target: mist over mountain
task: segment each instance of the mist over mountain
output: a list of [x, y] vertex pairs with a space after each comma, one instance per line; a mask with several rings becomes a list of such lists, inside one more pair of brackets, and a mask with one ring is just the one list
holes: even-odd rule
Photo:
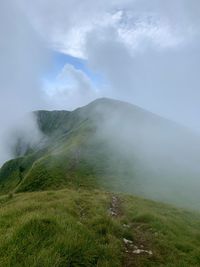
[[[195, 209], [199, 209], [199, 197], [198, 190], [200, 183], [199, 177], [200, 173], [199, 159], [200, 155], [200, 136], [185, 127], [156, 115], [131, 104], [111, 99], [102, 98], [94, 101], [88, 105], [73, 111], [35, 111], [34, 115], [42, 137], [38, 143], [26, 150], [24, 154], [4, 164], [0, 171], [0, 184], [2, 193], [14, 190], [18, 192], [27, 191], [33, 191], [60, 188], [67, 186], [78, 186], [98, 188], [106, 188], [113, 191], [132, 193], [149, 198]], [[21, 145], [26, 147], [26, 139], [23, 137]], [[32, 141], [35, 133], [31, 131]]]
[[0, 267], [155, 267], [200, 267], [200, 123], [199, 87], [200, 81], [200, 0], [173, 0], [169, 1], [151, 0], [83, 0], [33, 0], [0, 0], [0, 190]]

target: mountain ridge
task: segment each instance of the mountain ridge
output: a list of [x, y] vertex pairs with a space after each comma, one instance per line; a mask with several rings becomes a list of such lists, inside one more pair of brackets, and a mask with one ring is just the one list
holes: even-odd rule
[[[73, 111], [34, 111], [38, 126], [41, 131], [45, 141], [42, 146], [21, 157], [5, 163], [0, 170], [0, 192], [5, 193], [11, 190], [17, 191], [32, 191], [61, 188], [68, 186], [99, 187], [136, 194], [167, 202], [181, 197], [181, 186], [185, 190], [190, 184], [190, 179], [194, 176], [195, 188], [198, 184], [197, 177], [200, 169], [195, 169], [189, 163], [198, 161], [198, 150], [200, 142], [197, 136], [192, 134], [188, 129], [136, 106], [125, 102], [105, 98], [101, 98]], [[187, 191], [185, 204], [187, 204], [192, 197]], [[185, 160], [185, 154], [190, 154], [191, 159]], [[198, 199], [195, 192], [195, 198], [191, 203], [196, 203]], [[170, 193], [171, 188], [176, 191]], [[176, 179], [174, 185], [172, 179]]]
[[[11, 266], [40, 266], [49, 267], [53, 266], [116, 267], [169, 266], [167, 267], [200, 266], [200, 240], [199, 173], [200, 146], [198, 137], [185, 129], [156, 116], [150, 114], [125, 103], [101, 100], [74, 111], [36, 111], [35, 115], [37, 124], [41, 131], [41, 136], [34, 148], [22, 141], [17, 144], [27, 147], [24, 154], [5, 163], [0, 170], [0, 211], [1, 215], [0, 240], [0, 266], [4, 267]], [[161, 202], [165, 202], [189, 209], [185, 210]]]

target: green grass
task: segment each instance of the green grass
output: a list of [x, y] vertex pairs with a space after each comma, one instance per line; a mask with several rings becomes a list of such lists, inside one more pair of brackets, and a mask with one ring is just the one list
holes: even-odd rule
[[[137, 195], [143, 197], [174, 204], [180, 207], [194, 208], [199, 211], [199, 176], [197, 170], [190, 170], [189, 165], [193, 166], [199, 156], [193, 157], [198, 147], [199, 138], [196, 145], [187, 150], [193, 142], [182, 142], [166, 148], [165, 139], [161, 138], [159, 142], [155, 141], [153, 135], [146, 131], [145, 122], [156, 130], [158, 125], [170, 130], [172, 137], [180, 136], [184, 137], [183, 140], [194, 140], [193, 135], [188, 134], [186, 130], [150, 113], [129, 104], [107, 99], [100, 99], [74, 111], [38, 111], [34, 113], [44, 138], [39, 144], [25, 155], [7, 162], [0, 169], [0, 195], [6, 194], [10, 192], [20, 192], [50, 190], [66, 188], [95, 188]], [[176, 165], [172, 157], [178, 153], [176, 158], [188, 162], [188, 167], [181, 164]], [[127, 132], [129, 137], [133, 135], [132, 141], [123, 135]], [[163, 157], [159, 157], [163, 147]], [[171, 138], [169, 143], [175, 139]], [[113, 116], [117, 119], [113, 121]], [[139, 148], [141, 144], [141, 152]]]
[[[93, 119], [102, 121], [103, 117], [96, 113], [96, 102], [72, 112], [59, 111], [51, 112], [41, 111], [37, 113], [38, 125], [46, 137], [46, 145], [31, 151], [23, 157], [14, 159], [4, 164], [0, 171], [0, 267], [41, 267], [88, 267], [92, 266], [103, 267], [164, 266], [173, 267], [200, 266], [200, 213], [186, 211], [163, 204], [115, 192], [123, 192], [173, 203], [199, 210], [199, 195], [198, 188], [191, 190], [189, 177], [187, 173], [182, 176], [182, 169], [176, 178], [178, 182], [174, 183], [174, 176], [161, 169], [157, 174], [140, 162], [140, 157], [132, 152], [132, 147], [126, 146], [121, 150], [117, 147], [112, 145], [112, 141], [99, 133]], [[117, 216], [111, 216], [109, 209], [112, 205], [113, 195], [117, 198]], [[152, 256], [146, 253], [137, 254], [133, 253], [136, 248], [153, 252]], [[139, 117], [145, 113], [133, 108], [133, 118], [136, 111]], [[125, 245], [123, 238], [133, 241], [132, 245]], [[107, 113], [115, 111], [109, 108]], [[127, 155], [122, 152], [125, 148]], [[123, 125], [119, 125], [123, 130]]]
[[[118, 195], [120, 210], [118, 217], [113, 217], [108, 213], [112, 197], [111, 193], [94, 190], [80, 190], [66, 189], [65, 190], [28, 193], [22, 193], [0, 197], [0, 267], [19, 266], [40, 266], [47, 267], [57, 266], [61, 267], [67, 266], [71, 267], [82, 266], [114, 267], [127, 266], [200, 266], [200, 214], [185, 211], [166, 205], [126, 195]], [[145, 250], [152, 250], [153, 256], [142, 254], [138, 255], [126, 253], [123, 238], [132, 240], [134, 245], [138, 247], [143, 246]]]

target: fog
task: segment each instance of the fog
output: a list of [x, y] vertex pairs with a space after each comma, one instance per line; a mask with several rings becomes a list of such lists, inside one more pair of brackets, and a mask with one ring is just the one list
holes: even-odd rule
[[29, 135], [31, 140], [35, 138], [34, 134], [37, 130], [32, 131], [34, 125], [36, 125], [31, 115], [28, 119], [24, 119], [26, 113], [39, 108], [46, 104], [44, 100], [40, 89], [41, 85], [40, 84], [41, 74], [44, 68], [48, 55], [41, 40], [33, 29], [26, 17], [15, 2], [10, 0], [2, 0], [0, 3], [0, 34], [1, 38], [0, 45], [0, 121], [1, 128], [0, 133], [0, 165], [13, 156], [11, 146], [14, 140], [10, 138], [10, 133], [18, 124], [22, 126], [20, 131], [28, 132], [29, 128], [31, 133]]
[[[39, 145], [44, 138], [43, 134], [39, 131], [34, 116], [30, 115], [31, 111], [39, 109], [62, 109], [71, 110], [84, 105], [95, 99], [103, 96], [127, 101], [168, 119], [163, 122], [161, 118], [137, 109], [131, 108], [119, 112], [117, 106], [114, 110], [102, 110], [104, 119], [98, 126], [98, 135], [108, 141], [111, 150], [128, 159], [131, 165], [134, 158], [140, 166], [145, 166], [138, 176], [143, 182], [143, 187], [138, 190], [147, 196], [151, 196], [158, 191], [164, 200], [176, 184], [174, 192], [182, 186], [183, 192], [197, 195], [197, 189], [199, 185], [200, 170], [198, 165], [200, 157], [199, 152], [200, 80], [199, 72], [200, 66], [200, 5], [198, 0], [171, 0], [166, 2], [155, 0], [116, 0], [112, 1], [72, 0], [65, 1], [47, 0], [28, 1], [24, 0], [2, 0], [0, 4], [0, 59], [0, 165], [14, 156], [13, 148], [18, 137], [31, 146]], [[79, 63], [84, 61], [85, 67], [79, 68], [66, 60], [66, 64], [61, 66], [53, 81], [45, 76], [47, 66], [51, 57], [54, 52], [62, 55], [74, 57]], [[17, 155], [26, 154], [26, 146], [20, 143]], [[43, 79], [47, 79], [48, 87], [44, 87]], [[123, 186], [128, 189], [129, 185], [124, 182]], [[146, 179], [150, 173], [151, 180]], [[179, 123], [186, 126], [178, 126]]]
[[[198, 118], [200, 114], [199, 97], [200, 99], [199, 88], [200, 79], [198, 73], [200, 66], [200, 38], [199, 34], [200, 26], [199, 20], [200, 16], [199, 0], [170, 0], [165, 3], [159, 0], [132, 0], [96, 1], [87, 0], [83, 2], [78, 0], [60, 1], [59, 3], [55, 0], [35, 0], [30, 3], [24, 0], [19, 1], [28, 15], [32, 24], [55, 51], [85, 59], [90, 68], [102, 77], [103, 81], [93, 86], [89, 85], [90, 93], [87, 97], [84, 92], [84, 84], [75, 83], [77, 90], [71, 90], [71, 86], [66, 83], [65, 87], [60, 87], [59, 83], [56, 83], [53, 97], [57, 100], [55, 107], [64, 109], [75, 108], [79, 105], [83, 105], [100, 96], [105, 96], [127, 101], [138, 105], [155, 113], [182, 123], [197, 130], [200, 129]], [[71, 72], [69, 68], [65, 75], [71, 76]]]
[[97, 140], [101, 140], [102, 144], [106, 147], [108, 163], [108, 171], [106, 175], [106, 184], [115, 190], [127, 192], [153, 199], [171, 203], [175, 203], [180, 206], [189, 207], [195, 209], [199, 209], [199, 204], [200, 168], [199, 164], [200, 156], [200, 138], [199, 134], [175, 122], [166, 119], [135, 106], [122, 102], [114, 101], [107, 99], [102, 99], [94, 105], [94, 109], [91, 116], [94, 121], [97, 128], [96, 134]]

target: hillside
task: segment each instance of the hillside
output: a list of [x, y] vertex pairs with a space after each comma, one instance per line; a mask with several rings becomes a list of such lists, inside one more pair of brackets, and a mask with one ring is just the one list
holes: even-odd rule
[[17, 267], [38, 266], [49, 267], [53, 266], [60, 267], [76, 267], [80, 266], [87, 267], [93, 266], [104, 267], [164, 266], [169, 267], [200, 266], [200, 215], [173, 208], [173, 207], [134, 197], [95, 190], [66, 190], [28, 193], [22, 193], [11, 196], [4, 196], [0, 198], [1, 225], [0, 230], [0, 267], [13, 266]]
[[199, 209], [199, 179], [200, 169], [199, 165], [200, 151], [200, 140], [198, 136], [182, 126], [151, 113], [131, 104], [109, 99], [99, 99], [86, 106], [71, 112], [67, 111], [38, 111], [34, 112], [43, 140], [42, 145], [34, 148], [25, 154], [4, 164], [0, 171], [0, 192], [3, 194], [11, 192], [24, 192], [66, 188], [102, 188], [117, 192], [125, 192], [157, 200], [174, 203], [180, 206]]
[[[22, 138], [16, 140], [19, 156], [5, 163], [0, 170], [0, 266], [21, 267], [33, 266], [53, 267], [88, 267], [96, 266], [101, 267], [166, 266], [171, 267], [200, 266], [200, 253], [199, 174], [200, 142], [199, 136], [184, 127], [130, 104], [109, 99], [99, 99], [86, 106], [72, 111], [35, 111], [34, 115], [41, 134], [37, 144], [33, 146]], [[177, 206], [191, 209], [189, 211], [147, 199], [172, 203]]]

